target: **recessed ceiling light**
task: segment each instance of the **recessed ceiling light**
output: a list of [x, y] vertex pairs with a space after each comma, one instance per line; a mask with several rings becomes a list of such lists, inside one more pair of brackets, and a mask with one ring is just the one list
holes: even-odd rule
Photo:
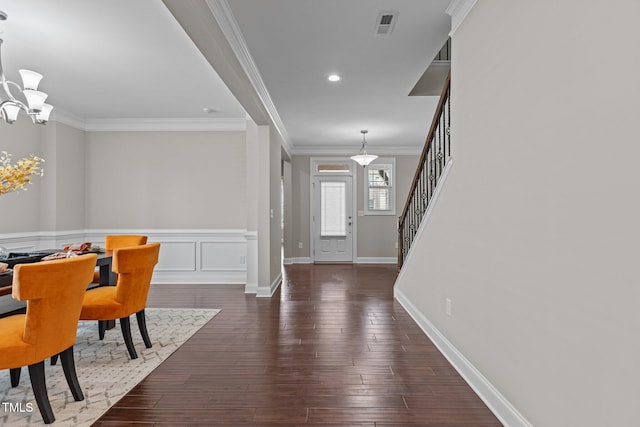
[[215, 113], [218, 111], [209, 107], [204, 107], [203, 110], [204, 113], [209, 113], [207, 114]]
[[342, 79], [340, 75], [336, 74], [330, 74], [327, 78], [328, 81], [333, 82], [337, 82], [341, 80]]

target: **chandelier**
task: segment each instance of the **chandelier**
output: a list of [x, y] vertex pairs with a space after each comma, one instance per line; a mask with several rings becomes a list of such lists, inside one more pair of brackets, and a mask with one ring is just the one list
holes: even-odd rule
[[367, 154], [366, 148], [366, 144], [365, 135], [369, 132], [366, 130], [360, 130], [363, 136], [362, 145], [360, 150], [358, 154], [350, 157], [353, 160], [364, 167], [369, 164], [379, 156], [375, 155]]
[[[5, 78], [2, 62], [1, 51], [3, 41], [0, 37], [0, 85], [3, 89], [0, 92], [0, 116], [8, 123], [13, 123], [17, 118], [20, 111], [24, 112], [31, 118], [34, 123], [43, 124], [47, 122], [53, 107], [45, 102], [48, 95], [45, 93], [37, 90], [38, 85], [43, 76], [36, 72], [30, 70], [20, 69], [19, 71], [23, 85], [22, 89], [17, 83], [10, 81]], [[23, 100], [16, 98], [11, 91], [10, 86], [14, 87], [20, 95]], [[0, 21], [8, 19], [6, 13], [0, 11]]]

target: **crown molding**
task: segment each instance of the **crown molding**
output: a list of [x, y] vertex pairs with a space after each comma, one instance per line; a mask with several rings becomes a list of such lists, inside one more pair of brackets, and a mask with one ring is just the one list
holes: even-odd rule
[[246, 131], [246, 118], [205, 118], [207, 119], [171, 118], [164, 119], [156, 118], [144, 118], [136, 119], [123, 118], [119, 119], [87, 119], [85, 127], [86, 131]]
[[476, 5], [477, 0], [452, 0], [445, 12], [452, 17], [451, 30], [449, 34], [450, 37], [455, 33], [473, 7]]
[[85, 119], [74, 114], [56, 107], [52, 113], [51, 121], [53, 121], [67, 125], [77, 129], [89, 132], [92, 131], [246, 131], [246, 118], [149, 118], [125, 118], [103, 119]]
[[[357, 154], [357, 149], [349, 148], [342, 146], [338, 146], [324, 145], [322, 146], [310, 146], [302, 147], [298, 146], [294, 148], [291, 154], [296, 155], [327, 156], [349, 156]], [[367, 146], [371, 154], [380, 155], [420, 155], [422, 151], [422, 146], [404, 146], [382, 147], [376, 147], [369, 144]]]
[[293, 152], [289, 136], [269, 93], [258, 69], [250, 53], [231, 8], [226, 0], [205, 0], [208, 6], [219, 25], [230, 46], [243, 69], [276, 128], [282, 137], [285, 151], [292, 154]]
[[85, 119], [81, 117], [62, 109], [55, 107], [53, 111], [52, 110], [51, 120], [56, 122], [61, 123], [80, 130], [85, 130], [86, 123]]

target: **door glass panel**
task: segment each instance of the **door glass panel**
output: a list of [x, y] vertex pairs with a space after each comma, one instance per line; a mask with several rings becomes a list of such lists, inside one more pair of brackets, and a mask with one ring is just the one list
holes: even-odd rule
[[321, 236], [346, 236], [346, 206], [345, 199], [346, 183], [342, 182], [321, 182], [320, 195], [320, 228]]

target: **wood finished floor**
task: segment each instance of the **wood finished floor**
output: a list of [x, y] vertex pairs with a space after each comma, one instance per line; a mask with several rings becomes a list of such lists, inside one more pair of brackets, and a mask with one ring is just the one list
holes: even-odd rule
[[[298, 265], [286, 267], [283, 284], [272, 299], [245, 295], [243, 285], [153, 285], [149, 297], [149, 307], [221, 308], [221, 312], [95, 423], [95, 427], [109, 427], [129, 425], [156, 426], [268, 426], [319, 425], [375, 427], [428, 426], [485, 427], [502, 425], [451, 366], [393, 297], [392, 287], [396, 276], [395, 266], [373, 265]], [[134, 334], [135, 345], [141, 345], [141, 339]]]

